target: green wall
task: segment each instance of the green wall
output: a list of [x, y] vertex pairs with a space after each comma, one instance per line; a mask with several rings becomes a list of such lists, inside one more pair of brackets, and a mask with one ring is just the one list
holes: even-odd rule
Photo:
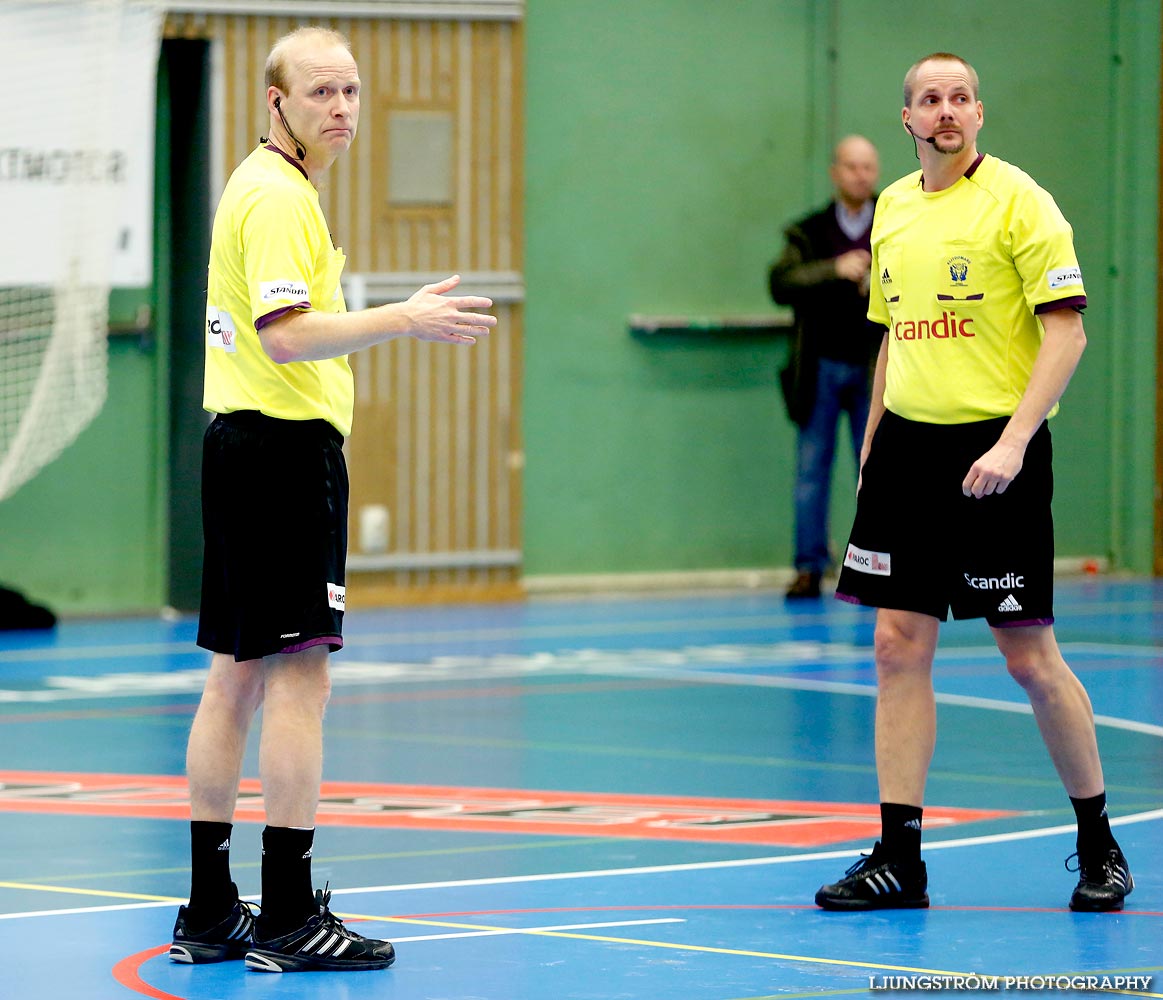
[[[830, 193], [825, 169], [833, 140], [853, 130], [867, 134], [882, 150], [883, 183], [917, 166], [899, 123], [901, 78], [912, 61], [934, 50], [953, 50], [972, 60], [980, 73], [987, 121], [979, 146], [1024, 167], [1055, 195], [1073, 225], [1089, 294], [1087, 353], [1056, 421], [1058, 554], [1107, 556], [1119, 567], [1148, 572], [1151, 564], [1155, 326], [1155, 197], [1158, 143], [1159, 7], [1139, 0], [1067, 5], [1041, 0], [1018, 4], [898, 0], [889, 4], [755, 0], [728, 4], [677, 0], [530, 0], [528, 18], [526, 568], [530, 575], [788, 565], [791, 554], [792, 429], [782, 415], [773, 378], [786, 348], [780, 338], [632, 338], [626, 330], [630, 313], [692, 314], [772, 312], [765, 290], [766, 267], [780, 249], [782, 226]], [[837, 470], [833, 536], [841, 545], [852, 513], [852, 465], [848, 459]]]
[[766, 289], [766, 264], [776, 254], [779, 225], [802, 205], [809, 191], [810, 143], [823, 141], [805, 106], [805, 81], [812, 73], [812, 4], [753, 0], [720, 4], [658, 0], [533, 1], [527, 10], [527, 322], [525, 410], [527, 572], [564, 573], [772, 565], [786, 556], [789, 436], [774, 389], [777, 343], [753, 336], [633, 339], [626, 324], [630, 314], [751, 314], [772, 312]]
[[[861, 130], [881, 146], [884, 181], [915, 168], [910, 145], [899, 132], [900, 79], [914, 58], [940, 48], [965, 54], [980, 70], [987, 119], [980, 146], [1024, 167], [1055, 195], [1074, 227], [1091, 303], [1086, 319], [1090, 345], [1055, 424], [1060, 555], [1107, 555], [1119, 567], [1147, 573], [1151, 565], [1154, 440], [1155, 302], [1160, 30], [1158, 3], [1136, 0], [1092, 3], [902, 0], [890, 4], [827, 0], [527, 0], [525, 556], [530, 575], [780, 566], [790, 563], [792, 435], [774, 385], [785, 347], [778, 335], [631, 337], [626, 323], [631, 313], [702, 316], [771, 313], [765, 270], [780, 248], [782, 226], [828, 196], [826, 165], [834, 138]], [[0, 506], [0, 580], [66, 613], [144, 610], [166, 604], [167, 313], [161, 308], [155, 348], [129, 336], [111, 339], [109, 400], [99, 418], [62, 457]], [[852, 462], [845, 457], [838, 468], [833, 534], [841, 541], [851, 515]]]
[[156, 477], [157, 441], [154, 425], [156, 352], [144, 347], [136, 337], [111, 337], [108, 400], [99, 416], [60, 457], [0, 505], [0, 584], [15, 588], [60, 612], [96, 613], [157, 608], [164, 604], [160, 499]]

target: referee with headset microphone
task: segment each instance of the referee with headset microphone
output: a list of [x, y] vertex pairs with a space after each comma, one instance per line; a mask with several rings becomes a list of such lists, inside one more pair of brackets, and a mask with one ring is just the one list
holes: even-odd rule
[[[313, 889], [310, 863], [322, 767], [322, 720], [329, 693], [328, 655], [342, 646], [349, 483], [341, 445], [352, 424], [354, 387], [348, 354], [400, 336], [452, 344], [470, 344], [497, 324], [495, 317], [472, 311], [492, 307], [487, 297], [446, 295], [460, 280], [455, 276], [418, 290], [408, 301], [347, 313], [339, 281], [346, 258], [334, 245], [319, 203], [317, 184], [354, 139], [359, 117], [360, 81], [348, 41], [330, 29], [307, 26], [279, 39], [268, 56], [265, 75], [270, 133], [230, 176], [214, 218], [208, 280], [204, 408], [215, 415], [205, 434], [203, 464], [204, 567], [198, 643], [214, 655], [190, 735], [186, 759], [191, 801], [191, 895], [176, 920], [169, 958], [186, 964], [242, 959], [249, 968], [269, 972], [387, 968], [395, 958], [393, 946], [352, 932], [328, 908], [330, 894]], [[230, 833], [249, 726], [260, 704], [264, 708], [258, 760], [267, 824], [263, 832], [261, 913], [239, 898], [229, 868]]]
[[[1027, 694], [1036, 723], [1077, 817], [1076, 853], [1065, 860], [1078, 879], [1068, 904], [1079, 912], [1120, 910], [1134, 883], [1126, 860], [1111, 831], [1091, 703], [1084, 688], [1065, 662], [1054, 635], [1051, 435], [1048, 424], [1085, 348], [1085, 292], [1069, 226], [1051, 196], [1019, 169], [976, 148], [984, 117], [976, 72], [963, 58], [942, 51], [911, 66], [904, 80], [903, 126], [913, 138], [921, 169], [890, 185], [878, 199], [871, 237], [870, 319], [886, 328], [876, 365], [855, 518], [837, 587], [838, 598], [876, 608], [875, 653], [878, 687], [875, 746], [882, 824], [882, 839], [837, 882], [820, 887], [815, 902], [829, 911], [928, 907], [927, 872], [921, 857], [922, 799], [937, 732], [932, 668], [941, 621], [984, 617], [1010, 674]], [[976, 886], [984, 873], [967, 873]]]

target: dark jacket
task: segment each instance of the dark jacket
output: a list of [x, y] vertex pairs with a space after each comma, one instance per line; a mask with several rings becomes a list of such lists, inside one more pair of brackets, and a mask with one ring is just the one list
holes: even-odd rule
[[868, 297], [853, 282], [836, 276], [834, 258], [849, 250], [870, 247], [868, 232], [860, 239], [852, 240], [839, 228], [834, 201], [824, 208], [800, 220], [785, 231], [786, 245], [782, 255], [770, 268], [769, 287], [774, 302], [794, 308], [795, 320], [787, 364], [779, 376], [790, 419], [802, 427], [809, 419], [815, 403], [817, 359], [823, 357], [852, 364], [872, 364], [884, 330], [866, 319]]

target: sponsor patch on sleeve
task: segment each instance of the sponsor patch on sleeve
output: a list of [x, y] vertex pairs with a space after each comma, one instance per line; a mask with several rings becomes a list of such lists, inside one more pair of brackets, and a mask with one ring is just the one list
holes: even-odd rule
[[876, 552], [862, 549], [849, 543], [844, 560], [844, 565], [858, 572], [886, 576], [891, 575], [891, 555], [887, 553]]
[[297, 303], [310, 301], [309, 291], [306, 283], [298, 280], [281, 280], [270, 282], [263, 282], [259, 283], [260, 300], [265, 303], [280, 302]]
[[1071, 267], [1055, 269], [1047, 272], [1048, 287], [1053, 290], [1065, 287], [1082, 285], [1082, 277], [1080, 267]]
[[212, 348], [222, 349], [228, 353], [236, 353], [235, 328], [233, 320], [229, 312], [208, 304], [206, 312], [207, 336], [208, 345]]

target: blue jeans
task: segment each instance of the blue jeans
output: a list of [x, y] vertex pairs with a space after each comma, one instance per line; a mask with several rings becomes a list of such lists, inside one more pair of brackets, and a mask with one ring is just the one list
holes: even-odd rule
[[864, 364], [854, 365], [827, 359], [819, 359], [815, 403], [809, 421], [798, 431], [796, 481], [794, 495], [795, 525], [795, 568], [801, 571], [824, 573], [829, 561], [829, 521], [830, 491], [839, 417], [842, 412], [847, 412], [855, 459], [858, 467], [870, 402], [869, 367]]

